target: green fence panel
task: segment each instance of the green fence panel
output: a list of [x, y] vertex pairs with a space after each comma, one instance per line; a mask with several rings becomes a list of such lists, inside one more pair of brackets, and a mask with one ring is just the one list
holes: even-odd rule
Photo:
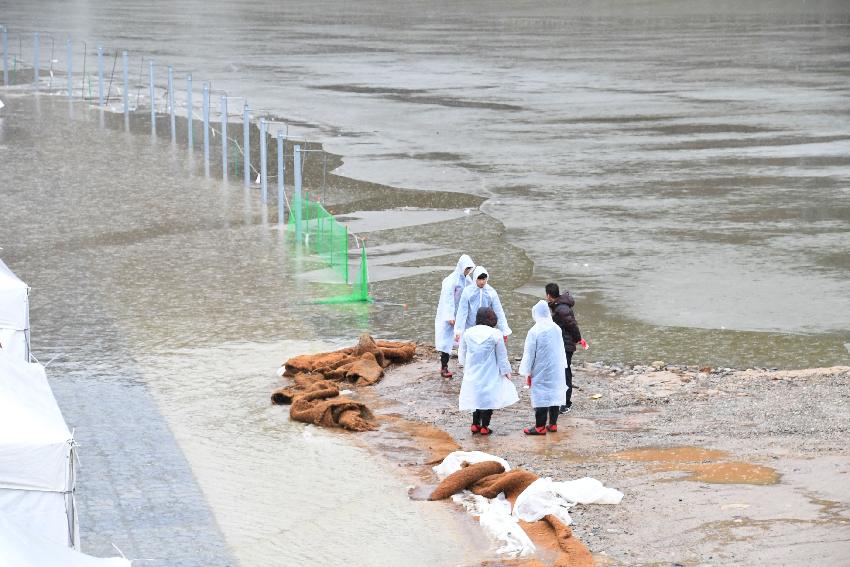
[[[309, 195], [305, 192], [304, 197], [293, 196], [292, 209], [302, 213], [302, 233], [305, 239], [302, 243], [308, 251], [314, 253], [325, 261], [331, 269], [335, 271], [344, 283], [350, 284], [349, 261], [349, 232], [347, 227], [341, 223], [323, 207], [321, 203], [309, 200]], [[360, 267], [352, 287], [352, 293], [318, 300], [317, 303], [334, 303], [371, 302], [368, 291], [368, 271], [365, 244], [360, 247]], [[296, 220], [294, 214], [289, 217], [286, 229], [294, 234]]]

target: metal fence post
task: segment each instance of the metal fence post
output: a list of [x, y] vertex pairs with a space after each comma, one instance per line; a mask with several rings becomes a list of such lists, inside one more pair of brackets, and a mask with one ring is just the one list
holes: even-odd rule
[[70, 36], [66, 41], [67, 72], [67, 93], [69, 98], [73, 97], [72, 90], [73, 92], [73, 55], [72, 42]]
[[176, 144], [176, 129], [175, 102], [173, 79], [173, 70], [172, 66], [167, 66], [168, 80], [168, 104], [170, 112], [170, 122], [171, 138], [172, 144]]
[[3, 80], [4, 86], [8, 86], [9, 82], [9, 76], [8, 53], [8, 34], [6, 26], [2, 26], [2, 38], [3, 60]]
[[123, 94], [122, 98], [123, 102], [123, 112], [125, 120], [125, 126], [129, 119], [129, 60], [128, 53], [126, 50], [122, 52], [123, 90]]
[[261, 199], [262, 203], [267, 203], [268, 199], [267, 174], [267, 152], [266, 133], [267, 127], [265, 119], [261, 118], [259, 122], [260, 128], [260, 165], [261, 187], [262, 188]]
[[203, 85], [203, 107], [202, 111], [203, 125], [203, 143], [204, 161], [205, 175], [209, 176], [210, 159], [209, 118], [209, 107], [210, 103], [209, 96], [209, 83], [205, 82]]
[[193, 151], [193, 115], [192, 86], [192, 75], [188, 74], [186, 79], [187, 81], [187, 131], [188, 145], [190, 152]]
[[34, 67], [34, 77], [33, 84], [37, 90], [39, 85], [40, 67], [40, 35], [37, 31], [34, 35], [34, 53], [33, 57]]
[[149, 60], [149, 91], [151, 108], [150, 112], [151, 124], [151, 135], [156, 136], [156, 111], [155, 102], [156, 96], [154, 78], [155, 68], [155, 64], [154, 60]]
[[104, 106], [104, 87], [103, 83], [104, 79], [104, 71], [103, 50], [103, 46], [97, 45], [98, 71], [98, 103], [100, 107]]
[[228, 113], [227, 96], [223, 94], [220, 98], [221, 126], [222, 142], [222, 179], [227, 181], [228, 173], [228, 144], [227, 129]]
[[245, 101], [243, 109], [243, 181], [245, 187], [249, 187], [251, 174], [250, 167], [250, 110], [247, 101]]
[[277, 140], [277, 161], [278, 189], [278, 224], [283, 228], [284, 218], [284, 193], [285, 189], [284, 182], [284, 173], [285, 169], [284, 164], [284, 137], [282, 131], [278, 131], [276, 136]]
[[301, 242], [302, 230], [302, 208], [301, 206], [302, 192], [301, 159], [301, 145], [295, 145], [294, 148], [294, 201], [298, 206], [295, 207], [296, 215], [296, 242]]

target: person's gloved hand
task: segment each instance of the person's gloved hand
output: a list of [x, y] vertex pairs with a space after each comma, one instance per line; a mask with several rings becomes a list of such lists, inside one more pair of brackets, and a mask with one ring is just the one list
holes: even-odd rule
[[529, 388], [532, 384], [532, 377], [531, 375], [527, 375], [527, 386], [529, 386]]
[[503, 338], [505, 345], [507, 344], [508, 340], [508, 335], [504, 335]]
[[581, 339], [579, 342], [579, 343], [585, 350], [589, 348], [589, 346], [586, 340], [585, 339]]

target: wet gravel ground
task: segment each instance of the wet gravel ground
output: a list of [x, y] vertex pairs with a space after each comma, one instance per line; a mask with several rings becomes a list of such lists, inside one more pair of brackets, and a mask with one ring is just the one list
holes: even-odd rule
[[[516, 405], [494, 412], [490, 438], [469, 433], [470, 415], [456, 409], [462, 371], [450, 379], [440, 379], [438, 358], [431, 348], [423, 346], [415, 363], [390, 371], [375, 392], [395, 402], [380, 411], [399, 412], [403, 417], [435, 425], [451, 434], [465, 450], [479, 450], [502, 456], [512, 464], [559, 481], [591, 476], [626, 493], [620, 506], [575, 506], [572, 511], [574, 533], [592, 550], [599, 565], [713, 565], [754, 564], [809, 565], [812, 558], [834, 565], [850, 558], [850, 426], [850, 367], [798, 370], [706, 368], [667, 365], [660, 361], [633, 367], [587, 363], [574, 366], [573, 411], [559, 418], [559, 433], [533, 438], [522, 434], [522, 428], [533, 424], [533, 411], [521, 378], [513, 377], [521, 396]], [[689, 458], [636, 460], [617, 453], [653, 448], [713, 451]], [[689, 477], [688, 466], [729, 466], [732, 472], [715, 479]], [[759, 483], [746, 475], [750, 467], [773, 474], [777, 482]]]

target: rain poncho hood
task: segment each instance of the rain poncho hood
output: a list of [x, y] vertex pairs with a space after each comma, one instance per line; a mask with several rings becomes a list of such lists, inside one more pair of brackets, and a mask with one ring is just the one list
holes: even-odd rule
[[552, 320], [551, 311], [546, 301], [540, 300], [532, 307], [532, 317], [536, 325], [546, 326], [547, 325], [555, 325], [554, 321]]
[[454, 332], [457, 335], [461, 335], [468, 328], [475, 326], [475, 320], [477, 312], [480, 307], [492, 307], [497, 316], [497, 326], [504, 337], [513, 333], [507, 323], [506, 317], [497, 292], [493, 287], [486, 283], [481, 289], [475, 283], [479, 275], [487, 274], [489, 279], [490, 272], [482, 266], [477, 266], [474, 270], [471, 279], [473, 283], [464, 289], [459, 301]]
[[477, 325], [468, 329], [462, 336], [459, 351], [459, 364], [465, 367], [460, 391], [459, 410], [499, 409], [515, 403], [518, 399], [516, 387], [505, 375], [512, 373], [501, 331], [485, 325]]
[[475, 265], [470, 256], [464, 254], [459, 259], [454, 271], [442, 281], [441, 292], [435, 319], [435, 349], [442, 352], [450, 352], [455, 344], [454, 339], [454, 326], [448, 322], [455, 319], [460, 298], [464, 288], [471, 284], [472, 280], [463, 274], [466, 268], [474, 268]]
[[531, 396], [532, 406], [536, 408], [556, 406], [562, 404], [566, 394], [565, 371], [567, 361], [560, 328], [553, 322], [548, 304], [544, 301], [539, 301], [532, 309], [532, 314], [535, 324], [529, 331], [526, 337], [523, 355], [519, 371], [522, 376], [532, 375]]

